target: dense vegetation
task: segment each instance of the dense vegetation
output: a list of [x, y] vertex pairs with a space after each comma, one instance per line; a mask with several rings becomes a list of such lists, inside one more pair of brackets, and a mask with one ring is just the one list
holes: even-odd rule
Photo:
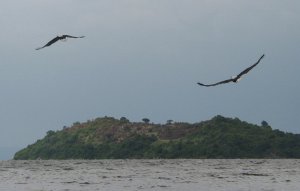
[[210, 120], [192, 124], [186, 123], [179, 123], [168, 120], [166, 124], [151, 124], [149, 119], [143, 119], [144, 123], [131, 122], [123, 116], [120, 120], [109, 117], [100, 118], [82, 123], [74, 123], [72, 127], [65, 127], [59, 131], [48, 131], [46, 136], [42, 139], [15, 154], [14, 159], [106, 159], [129, 158], [300, 158], [300, 134], [287, 133], [277, 130], [272, 130], [268, 123], [263, 121], [261, 126], [251, 124], [242, 121], [237, 118], [233, 119], [220, 116], [216, 116]]

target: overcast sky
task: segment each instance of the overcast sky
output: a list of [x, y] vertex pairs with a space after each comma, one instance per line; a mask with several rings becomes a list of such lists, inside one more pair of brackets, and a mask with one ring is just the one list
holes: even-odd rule
[[[300, 115], [300, 65], [299, 61], [300, 51], [300, 0], [255, 0], [249, 1], [229, 0], [62, 0], [0, 0], [0, 23], [1, 27], [0, 44], [0, 90], [0, 159], [11, 158], [16, 151], [44, 137], [48, 130], [60, 130], [64, 126], [70, 126], [77, 121], [83, 122], [97, 117], [110, 116], [117, 118], [124, 116], [133, 121], [140, 121], [145, 117], [156, 123], [165, 123], [168, 119], [193, 123], [209, 119], [218, 114], [228, 117], [237, 117], [241, 120], [260, 125], [262, 120], [267, 121], [273, 128], [288, 132], [299, 133]], [[220, 86], [207, 88], [198, 86], [196, 82], [211, 83], [231, 77], [257, 61], [262, 54], [266, 55], [259, 65], [248, 74], [237, 84], [227, 84]], [[34, 49], [42, 46], [57, 35], [66, 34], [77, 36], [86, 35], [84, 39], [70, 39], [66, 42], [59, 42], [39, 51]]]

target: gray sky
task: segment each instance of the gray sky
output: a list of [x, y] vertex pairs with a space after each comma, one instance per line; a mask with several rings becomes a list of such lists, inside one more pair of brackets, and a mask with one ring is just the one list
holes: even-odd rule
[[[0, 85], [1, 91], [0, 98], [0, 159], [6, 159], [12, 156], [15, 151], [44, 137], [48, 130], [58, 130], [77, 121], [81, 122], [98, 117], [109, 116], [119, 118], [124, 116], [133, 121], [140, 121], [145, 117], [156, 123], [164, 123], [170, 119], [175, 121], [196, 122], [209, 119], [218, 114], [228, 117], [237, 117], [248, 122], [258, 124], [264, 119], [275, 129], [291, 132], [299, 133], [300, 115], [299, 63], [300, 49], [300, 0], [255, 0], [251, 1], [227, 0], [92, 0], [85, 1], [79, 0], [28, 0], [24, 1], [10, 0], [0, 0], [0, 22], [1, 26], [0, 45]], [[238, 73], [255, 62], [263, 53], [267, 55], [256, 68], [255, 68], [238, 83], [209, 88], [197, 86], [196, 82], [210, 83], [225, 79]], [[60, 34], [85, 35], [85, 39], [71, 39], [66, 42], [59, 42], [39, 51], [34, 50]]]

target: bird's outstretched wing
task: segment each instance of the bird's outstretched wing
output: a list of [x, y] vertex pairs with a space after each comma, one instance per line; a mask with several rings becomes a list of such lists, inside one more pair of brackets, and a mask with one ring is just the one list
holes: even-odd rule
[[66, 37], [69, 38], [84, 38], [86, 36], [79, 36], [79, 37], [68, 35], [64, 35], [61, 37], [66, 38]]
[[238, 79], [243, 75], [247, 73], [257, 65], [258, 65], [258, 64], [264, 56], [264, 54], [263, 54], [256, 63], [252, 65], [244, 70], [239, 74], [237, 75], [236, 79]]
[[45, 45], [42, 47], [36, 48], [36, 50], [39, 50], [46, 47], [51, 45], [61, 39], [59, 38], [61, 37], [56, 36], [58, 37], [56, 37], [51, 40]]
[[226, 79], [228, 80], [224, 80], [213, 84], [204, 84], [199, 82], [197, 83], [198, 85], [207, 87], [214, 86], [222, 84], [228, 83], [233, 81], [233, 79]]
[[241, 77], [243, 75], [247, 73], [257, 65], [261, 60], [264, 56], [264, 54], [263, 54], [256, 63], [252, 65], [244, 70], [234, 78], [229, 79], [222, 81], [212, 84], [204, 84], [199, 82], [197, 83], [198, 85], [207, 87], [214, 86], [227, 83], [232, 82], [237, 82]]

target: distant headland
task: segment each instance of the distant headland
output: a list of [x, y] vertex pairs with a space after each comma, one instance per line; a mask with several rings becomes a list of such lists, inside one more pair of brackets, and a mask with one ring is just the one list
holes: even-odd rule
[[46, 136], [16, 153], [14, 157], [15, 160], [48, 159], [150, 159], [165, 158], [169, 159], [178, 158], [187, 158], [191, 159], [198, 158], [204, 159], [209, 158], [300, 158], [300, 134], [295, 134], [283, 132], [279, 130], [273, 130], [266, 121], [262, 121], [261, 125], [256, 125], [248, 123], [237, 118], [228, 118], [218, 115], [209, 120], [196, 123], [175, 122], [169, 119], [165, 124], [158, 124], [150, 123], [149, 119], [145, 118], [140, 122], [131, 122], [125, 117], [118, 119], [111, 117], [106, 117], [98, 118], [81, 123], [77, 122], [70, 127], [65, 127], [61, 130], [57, 131], [48, 131]]

